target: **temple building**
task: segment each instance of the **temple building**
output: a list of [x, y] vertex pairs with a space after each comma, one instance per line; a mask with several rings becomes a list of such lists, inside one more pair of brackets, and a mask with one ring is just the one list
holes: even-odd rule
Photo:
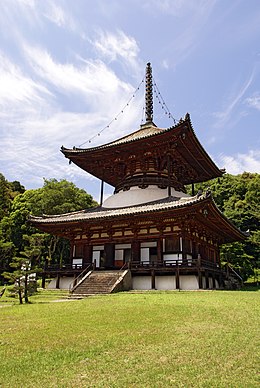
[[142, 290], [157, 289], [161, 290], [222, 288], [230, 284], [230, 275], [221, 266], [219, 249], [221, 244], [243, 240], [245, 235], [233, 225], [218, 209], [209, 191], [188, 195], [185, 187], [190, 184], [194, 189], [194, 183], [204, 182], [223, 175], [225, 171], [218, 168], [201, 145], [194, 132], [189, 113], [171, 128], [158, 128], [153, 121], [153, 89], [151, 64], [147, 64], [145, 105], [146, 121], [137, 131], [110, 143], [90, 148], [61, 148], [61, 152], [72, 162], [95, 177], [115, 188], [113, 194], [97, 207], [62, 215], [35, 217], [29, 218], [32, 224], [43, 231], [69, 239], [71, 248], [71, 264], [63, 268], [45, 268], [43, 277], [49, 275], [55, 277], [55, 286], [63, 288], [73, 287], [72, 291], [77, 294], [88, 294], [128, 289]]

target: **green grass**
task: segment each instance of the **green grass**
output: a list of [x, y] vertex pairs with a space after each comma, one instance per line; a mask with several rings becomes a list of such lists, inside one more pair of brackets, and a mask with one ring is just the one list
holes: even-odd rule
[[257, 375], [259, 360], [259, 292], [241, 291], [187, 292], [165, 292], [123, 293], [106, 296], [91, 297], [83, 300], [55, 303], [49, 302], [65, 296], [63, 292], [47, 293], [43, 292], [31, 299], [33, 303], [28, 305], [11, 305], [7, 302], [0, 302], [0, 322], [1, 328], [0, 351], [0, 387], [168, 387], [259, 387]]

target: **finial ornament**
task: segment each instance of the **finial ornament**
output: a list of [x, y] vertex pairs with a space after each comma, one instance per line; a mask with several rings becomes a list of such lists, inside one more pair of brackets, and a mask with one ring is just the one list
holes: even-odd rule
[[145, 102], [146, 110], [145, 108], [146, 119], [146, 123], [151, 123], [153, 120], [153, 92], [152, 75], [152, 71], [151, 64], [149, 63], [147, 63], [146, 70], [146, 85]]

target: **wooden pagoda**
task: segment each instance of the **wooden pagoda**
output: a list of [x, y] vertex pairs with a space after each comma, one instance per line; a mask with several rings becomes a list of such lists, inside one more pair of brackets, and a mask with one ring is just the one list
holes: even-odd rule
[[[46, 268], [43, 275], [56, 275], [56, 286], [61, 286], [61, 281], [69, 280], [79, 290], [75, 277], [83, 271], [79, 285], [90, 279], [94, 272], [115, 272], [117, 286], [120, 272], [121, 288], [144, 289], [188, 289], [217, 288], [226, 286], [229, 280], [226, 273], [220, 264], [219, 248], [221, 244], [244, 239], [244, 235], [219, 211], [210, 192], [187, 195], [185, 186], [223, 176], [224, 171], [217, 167], [199, 142], [193, 130], [189, 113], [175, 125], [169, 128], [159, 128], [153, 122], [153, 91], [151, 66], [147, 63], [146, 74], [146, 122], [137, 131], [110, 143], [91, 148], [60, 148], [64, 156], [84, 170], [115, 188], [114, 194], [97, 207], [72, 213], [53, 216], [31, 217], [30, 221], [38, 228], [46, 232], [69, 239], [71, 247], [71, 264], [62, 268]], [[127, 281], [123, 282], [126, 274]]]

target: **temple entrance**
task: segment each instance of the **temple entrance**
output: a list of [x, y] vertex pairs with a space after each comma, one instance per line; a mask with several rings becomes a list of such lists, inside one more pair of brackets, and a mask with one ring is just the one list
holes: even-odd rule
[[103, 266], [104, 264], [104, 247], [103, 245], [101, 246], [93, 246], [92, 257], [92, 263], [95, 263], [96, 267], [98, 268]]
[[142, 242], [140, 246], [140, 254], [141, 262], [144, 263], [149, 263], [156, 262], [158, 261], [157, 248], [157, 242], [155, 241], [151, 241], [147, 242]]
[[118, 267], [122, 267], [123, 265], [131, 260], [131, 255], [132, 253], [131, 248], [131, 244], [115, 244], [115, 266]]

